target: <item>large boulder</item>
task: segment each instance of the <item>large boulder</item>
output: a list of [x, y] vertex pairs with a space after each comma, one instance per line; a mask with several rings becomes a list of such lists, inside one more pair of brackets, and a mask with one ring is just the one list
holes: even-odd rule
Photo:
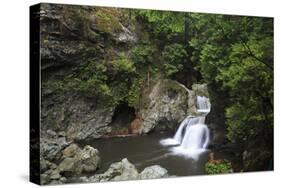
[[98, 174], [91, 177], [90, 177], [88, 181], [93, 182], [115, 181], [130, 180], [140, 179], [139, 178], [139, 174], [137, 170], [134, 165], [129, 162], [127, 158], [123, 158], [122, 161], [111, 164], [109, 168], [106, 172], [102, 174]]
[[85, 182], [99, 182], [114, 181], [133, 180], [142, 179], [146, 179], [161, 178], [168, 177], [168, 171], [162, 167], [158, 165], [151, 166], [146, 168], [140, 173], [139, 174], [136, 168], [133, 164], [129, 162], [127, 158], [125, 158], [118, 162], [111, 164], [109, 168], [105, 173], [101, 174], [97, 174], [93, 176], [89, 177], [83, 176], [85, 177], [80, 177], [80, 181]]
[[76, 156], [74, 155], [76, 155], [82, 151], [78, 145], [76, 144], [72, 144], [66, 148], [62, 151], [63, 155], [63, 158], [71, 158]]
[[81, 173], [82, 171], [82, 167], [81, 169], [80, 162], [76, 159], [78, 158], [73, 157], [75, 158], [68, 158], [70, 157], [66, 158], [59, 164], [58, 168], [60, 172], [74, 172]]
[[99, 156], [99, 151], [96, 149], [88, 145], [84, 147], [82, 151], [78, 157], [78, 160], [82, 162], [81, 163], [82, 171], [87, 172], [92, 172], [94, 171], [100, 166], [101, 160]]
[[175, 81], [167, 79], [160, 79], [157, 83], [153, 85], [151, 90], [144, 100], [148, 104], [141, 109], [141, 113], [143, 121], [139, 130], [140, 134], [147, 133], [154, 129], [159, 130], [168, 130], [166, 129], [174, 130], [187, 115], [192, 115], [196, 114], [195, 93], [191, 90], [188, 89], [183, 85]]
[[63, 158], [64, 158], [60, 164], [59, 163], [58, 170], [61, 172], [73, 172], [79, 174], [82, 172], [92, 172], [96, 171], [99, 166], [101, 162], [101, 160], [99, 156], [99, 151], [96, 149], [88, 145], [83, 148], [83, 150], [80, 149], [76, 144], [72, 144], [63, 151]]
[[158, 165], [152, 165], [154, 166], [146, 167], [140, 174], [140, 179], [152, 179], [168, 177], [168, 171], [164, 168]]

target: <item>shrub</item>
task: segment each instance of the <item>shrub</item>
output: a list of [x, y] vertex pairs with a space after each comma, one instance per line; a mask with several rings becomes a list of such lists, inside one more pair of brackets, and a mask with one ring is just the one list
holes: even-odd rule
[[231, 173], [232, 171], [232, 166], [230, 162], [226, 160], [224, 160], [220, 162], [207, 162], [205, 166], [205, 169], [208, 174], [218, 174]]

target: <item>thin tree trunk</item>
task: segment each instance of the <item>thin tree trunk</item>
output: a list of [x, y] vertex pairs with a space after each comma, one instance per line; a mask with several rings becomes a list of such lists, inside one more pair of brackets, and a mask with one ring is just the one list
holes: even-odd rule
[[148, 80], [147, 84], [148, 82], [148, 88], [150, 84], [150, 66], [149, 64], [147, 75], [147, 82]]

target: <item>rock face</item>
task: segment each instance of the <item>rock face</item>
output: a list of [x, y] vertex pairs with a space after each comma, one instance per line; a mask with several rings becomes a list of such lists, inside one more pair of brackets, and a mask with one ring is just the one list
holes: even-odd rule
[[[97, 109], [91, 112], [92, 113], [86, 112], [85, 111], [85, 116], [79, 120], [81, 122], [77, 124], [71, 124], [68, 128], [67, 134], [69, 138], [73, 138], [77, 140], [93, 139], [102, 137], [103, 136], [110, 132], [111, 132], [111, 128], [108, 126], [112, 119], [113, 113], [113, 109], [107, 109], [97, 108]], [[77, 106], [74, 107], [77, 108]], [[88, 108], [83, 108], [86, 109]]]
[[[52, 4], [46, 4], [42, 3], [40, 9], [40, 22], [42, 39], [40, 52], [42, 61], [42, 69], [45, 70], [51, 67], [60, 67], [66, 65], [76, 65], [84, 62], [79, 60], [92, 54], [94, 56], [103, 51], [103, 41], [105, 37], [117, 43], [131, 43], [136, 42], [137, 38], [131, 28], [125, 27], [118, 16], [118, 12], [113, 10], [105, 12], [101, 9], [98, 10], [92, 7], [88, 7], [80, 8], [81, 12], [77, 12], [77, 7], [73, 6], [58, 5]], [[86, 22], [84, 26], [79, 25], [79, 19], [83, 19]]]
[[114, 163], [110, 165], [109, 169], [104, 173], [95, 175], [88, 178], [86, 177], [82, 177], [79, 179], [83, 182], [95, 182], [116, 181], [131, 180], [144, 179], [148, 179], [159, 178], [168, 177], [168, 173], [167, 170], [158, 165], [156, 165], [149, 167], [146, 168], [140, 173], [139, 174], [135, 166], [128, 161], [129, 160], [125, 158], [118, 162]]
[[[76, 92], [75, 88], [68, 91], [58, 92], [66, 86], [61, 81], [66, 79], [73, 74], [83, 74], [81, 67], [87, 65], [94, 59], [103, 59], [109, 56], [117, 56], [119, 48], [112, 52], [112, 45], [121, 43], [120, 46], [130, 46], [138, 39], [132, 26], [124, 20], [116, 9], [105, 9], [85, 6], [78, 9], [74, 6], [69, 6], [54, 4], [43, 4], [40, 5], [40, 29], [41, 39], [40, 46], [42, 81], [42, 91], [41, 93], [42, 103], [41, 124], [42, 134], [45, 134], [45, 131], [50, 130], [57, 132], [64, 131], [66, 140], [70, 141], [100, 138], [108, 134], [112, 131], [109, 125], [111, 122], [115, 107], [108, 107], [97, 104], [99, 99], [95, 98], [90, 98], [82, 94], [80, 90]], [[62, 148], [58, 147], [46, 150], [59, 150]], [[45, 144], [54, 147], [49, 144]]]
[[154, 129], [157, 130], [174, 130], [177, 125], [188, 115], [192, 115], [196, 113], [195, 98], [194, 92], [188, 89], [183, 85], [175, 81], [164, 79], [166, 80], [159, 80], [152, 88], [146, 100], [148, 101], [148, 105], [144, 107], [141, 111], [143, 119], [140, 129], [140, 133], [147, 133]]
[[63, 133], [59, 134], [56, 133], [56, 132], [49, 130], [48, 130], [42, 134], [40, 145], [41, 150], [40, 151], [41, 158], [43, 158], [47, 160], [52, 160], [59, 159], [61, 156], [61, 150], [65, 148], [70, 143], [66, 141], [66, 139]]
[[64, 131], [66, 139], [70, 141], [77, 140], [81, 140], [101, 137], [111, 131], [110, 127], [107, 126], [111, 122], [114, 110], [114, 108], [104, 108], [96, 105], [94, 101], [88, 99], [78, 95], [74, 94], [63, 94], [65, 95], [50, 94], [46, 96], [43, 89], [43, 94], [44, 99], [42, 102], [42, 130], [49, 129], [55, 130], [57, 132]]

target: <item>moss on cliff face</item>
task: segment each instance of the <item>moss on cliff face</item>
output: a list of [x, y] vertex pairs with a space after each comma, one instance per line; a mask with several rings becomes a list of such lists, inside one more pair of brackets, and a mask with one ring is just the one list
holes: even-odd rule
[[[163, 53], [163, 42], [159, 43], [159, 39], [154, 39], [144, 22], [140, 19], [137, 11], [123, 9], [81, 6], [82, 7], [59, 5], [43, 5], [41, 13], [44, 15], [41, 22], [42, 26], [42, 44], [41, 48], [42, 54], [42, 82], [43, 114], [53, 114], [44, 116], [43, 125], [47, 128], [65, 130], [69, 138], [76, 139], [91, 137], [98, 137], [103, 134], [111, 134], [113, 129], [104, 127], [109, 126], [115, 108], [124, 104], [129, 108], [134, 108], [135, 118], [127, 126], [131, 125], [140, 129], [141, 125], [147, 123], [146, 118], [150, 116], [148, 111], [153, 108], [151, 103], [160, 104], [156, 114], [162, 110], [167, 110], [160, 121], [166, 121], [171, 123], [170, 130], [177, 124], [189, 113], [193, 113], [188, 106], [195, 106], [188, 99], [194, 97], [185, 86], [166, 78], [171, 78], [164, 67], [162, 61], [176, 61], [181, 64], [186, 55], [182, 45], [176, 44], [165, 44], [165, 50], [172, 46], [174, 50], [167, 50]], [[101, 131], [97, 134], [90, 135], [82, 133], [94, 124]], [[81, 115], [90, 116], [99, 122], [99, 114], [107, 120], [99, 125], [87, 120]], [[173, 109], [169, 107], [167, 101], [174, 101]], [[60, 113], [65, 116], [64, 121], [59, 121]], [[171, 59], [167, 59], [170, 53], [174, 54]], [[75, 111], [79, 112], [75, 119]], [[57, 103], [52, 103], [53, 99]], [[72, 104], [70, 100], [75, 100]]]
[[94, 22], [96, 29], [102, 32], [109, 33], [117, 33], [122, 31], [122, 28], [120, 23], [120, 19], [121, 15], [120, 10], [112, 8], [100, 8], [102, 9], [97, 9], [95, 13], [91, 16], [91, 18]]

